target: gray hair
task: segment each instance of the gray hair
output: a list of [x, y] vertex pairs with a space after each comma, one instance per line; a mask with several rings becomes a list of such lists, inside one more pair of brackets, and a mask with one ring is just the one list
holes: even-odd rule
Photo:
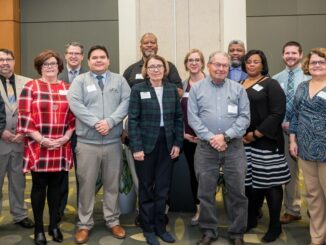
[[243, 41], [239, 40], [234, 40], [230, 41], [230, 42], [228, 46], [228, 50], [229, 50], [231, 45], [238, 45], [242, 46], [242, 47], [244, 50], [245, 52], [245, 46]]
[[81, 50], [82, 55], [84, 52], [84, 46], [78, 42], [74, 42], [76, 41], [67, 43], [65, 47], [66, 47], [65, 53], [66, 51], [67, 53], [68, 48], [71, 46], [79, 47]]
[[208, 64], [211, 63], [212, 58], [217, 55], [221, 55], [227, 58], [228, 60], [229, 65], [230, 63], [230, 56], [225, 52], [220, 51], [216, 51], [212, 53], [209, 55], [208, 62]]

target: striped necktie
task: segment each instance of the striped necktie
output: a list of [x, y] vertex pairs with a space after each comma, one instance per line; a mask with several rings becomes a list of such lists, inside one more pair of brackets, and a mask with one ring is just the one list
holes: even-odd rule
[[9, 79], [6, 79], [7, 94], [8, 100], [10, 104], [14, 104], [16, 101], [14, 90], [12, 84], [11, 84]]
[[286, 95], [286, 121], [289, 122], [290, 122], [293, 114], [293, 102], [295, 93], [294, 84], [294, 72], [291, 70], [290, 70], [288, 75], [288, 79]]

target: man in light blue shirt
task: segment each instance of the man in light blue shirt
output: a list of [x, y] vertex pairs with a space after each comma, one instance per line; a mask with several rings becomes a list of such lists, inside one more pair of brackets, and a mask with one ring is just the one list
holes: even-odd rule
[[301, 67], [301, 62], [303, 55], [301, 46], [298, 42], [290, 41], [283, 46], [283, 60], [286, 66], [284, 70], [273, 76], [280, 84], [286, 95], [286, 115], [282, 125], [284, 133], [285, 143], [285, 151], [287, 160], [291, 174], [291, 181], [285, 185], [284, 198], [284, 206], [285, 212], [280, 219], [282, 224], [287, 224], [301, 219], [300, 209], [301, 207], [301, 197], [299, 183], [299, 169], [297, 161], [289, 154], [288, 135], [289, 125], [293, 112], [293, 101], [295, 92], [299, 84], [304, 81], [309, 80], [310, 76], [305, 75]]
[[218, 219], [216, 213], [215, 195], [220, 168], [223, 165], [224, 177], [228, 194], [227, 210], [229, 210], [230, 224], [228, 231], [230, 237], [233, 243], [239, 245], [244, 244], [243, 235], [246, 229], [247, 219], [247, 200], [244, 187], [247, 164], [242, 138], [250, 122], [250, 114], [249, 101], [245, 89], [239, 84], [227, 78], [230, 60], [228, 54], [220, 52], [215, 52], [210, 55], [207, 67], [210, 74], [205, 79], [193, 85], [189, 95], [188, 104], [188, 115], [189, 123], [200, 140], [196, 149], [195, 158], [195, 171], [199, 183], [198, 190], [198, 197], [200, 201], [200, 210], [199, 225], [203, 231], [203, 235], [197, 244], [209, 244], [218, 238], [218, 231], [217, 231]]
[[246, 79], [247, 78], [247, 74], [243, 71], [242, 70], [241, 66], [242, 62], [242, 59], [245, 54], [245, 47], [244, 43], [240, 40], [233, 40], [229, 43], [228, 48], [228, 53], [231, 59], [231, 65], [229, 69], [228, 78], [234, 81], [240, 82], [241, 81]]

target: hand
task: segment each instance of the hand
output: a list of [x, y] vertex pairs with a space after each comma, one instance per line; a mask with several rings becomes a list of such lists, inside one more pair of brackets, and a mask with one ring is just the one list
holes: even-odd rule
[[134, 159], [138, 161], [143, 161], [145, 156], [144, 151], [140, 151], [138, 152], [134, 152], [133, 155]]
[[106, 120], [103, 119], [103, 120], [98, 121], [95, 125], [95, 129], [102, 135], [104, 136], [108, 134], [110, 130], [109, 126]]
[[215, 149], [220, 152], [225, 151], [227, 147], [227, 145], [224, 139], [224, 138], [223, 134], [218, 134], [214, 136], [210, 139], [210, 145]]
[[1, 137], [1, 139], [8, 143], [11, 143], [15, 137], [15, 134], [11, 133], [9, 130], [5, 129], [2, 134]]
[[289, 131], [289, 122], [283, 122], [282, 124], [282, 128], [285, 133], [288, 133]]
[[60, 147], [66, 144], [70, 139], [69, 137], [65, 135], [65, 136], [62, 137], [55, 140], [54, 141], [60, 145]]
[[256, 140], [253, 136], [253, 132], [249, 132], [244, 136], [243, 137], [243, 142], [246, 144], [248, 144]]
[[299, 157], [298, 156], [298, 150], [297, 143], [293, 141], [291, 141], [289, 145], [289, 151], [291, 155], [295, 158]]
[[171, 152], [170, 153], [171, 159], [174, 159], [178, 157], [180, 153], [180, 147], [176, 146], [173, 146]]
[[20, 134], [16, 134], [14, 138], [12, 140], [13, 143], [21, 143], [23, 141], [24, 137], [24, 135]]
[[55, 140], [47, 138], [43, 138], [43, 141], [39, 143], [43, 143], [40, 145], [43, 147], [49, 148], [50, 150], [58, 148], [61, 146], [60, 143], [59, 143]]
[[198, 139], [198, 138], [192, 135], [185, 133], [184, 135], [184, 139], [188, 140], [188, 141], [193, 143], [197, 143]]

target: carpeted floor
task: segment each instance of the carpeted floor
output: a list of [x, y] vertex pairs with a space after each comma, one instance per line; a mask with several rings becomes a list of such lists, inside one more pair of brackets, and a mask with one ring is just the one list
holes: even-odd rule
[[[136, 227], [134, 224], [135, 213], [127, 214], [121, 216], [121, 224], [126, 228], [127, 238], [123, 240], [119, 240], [112, 237], [111, 233], [107, 229], [104, 224], [102, 216], [102, 192], [97, 195], [94, 215], [95, 219], [95, 226], [91, 232], [89, 240], [87, 244], [117, 244], [130, 245], [145, 244], [140, 228]], [[9, 211], [8, 193], [7, 186], [7, 182], [5, 182], [3, 190], [3, 209], [0, 218], [0, 245], [23, 244], [34, 244], [33, 237], [33, 229], [25, 229], [13, 224]], [[193, 227], [189, 225], [192, 213], [169, 213], [170, 220], [168, 228], [175, 236], [178, 245], [195, 244], [201, 235], [198, 227]], [[309, 233], [309, 225], [306, 213], [306, 204], [303, 203], [302, 213], [303, 217], [301, 221], [291, 224], [283, 226], [283, 232], [281, 237], [270, 245], [283, 244], [288, 244], [299, 245], [309, 244], [310, 240]], [[74, 174], [70, 174], [70, 182], [69, 203], [66, 209], [65, 215], [60, 225], [60, 227], [64, 235], [64, 242], [61, 244], [74, 244], [74, 237], [76, 217], [76, 202], [75, 181]], [[259, 222], [259, 226], [251, 232], [245, 235], [245, 240], [246, 244], [261, 244], [260, 240], [267, 228], [268, 220], [268, 215], [265, 203], [264, 205], [264, 216]], [[227, 218], [224, 211], [220, 193], [217, 193], [217, 203], [220, 220], [219, 228], [219, 239], [212, 244], [230, 244], [227, 237]], [[30, 189], [31, 183], [30, 176], [27, 176], [27, 181], [25, 198], [29, 211], [29, 216], [32, 217], [30, 201]], [[46, 209], [45, 214], [45, 222], [48, 223], [48, 215]], [[55, 244], [48, 235], [48, 244]], [[161, 244], [165, 244], [161, 240]]]

